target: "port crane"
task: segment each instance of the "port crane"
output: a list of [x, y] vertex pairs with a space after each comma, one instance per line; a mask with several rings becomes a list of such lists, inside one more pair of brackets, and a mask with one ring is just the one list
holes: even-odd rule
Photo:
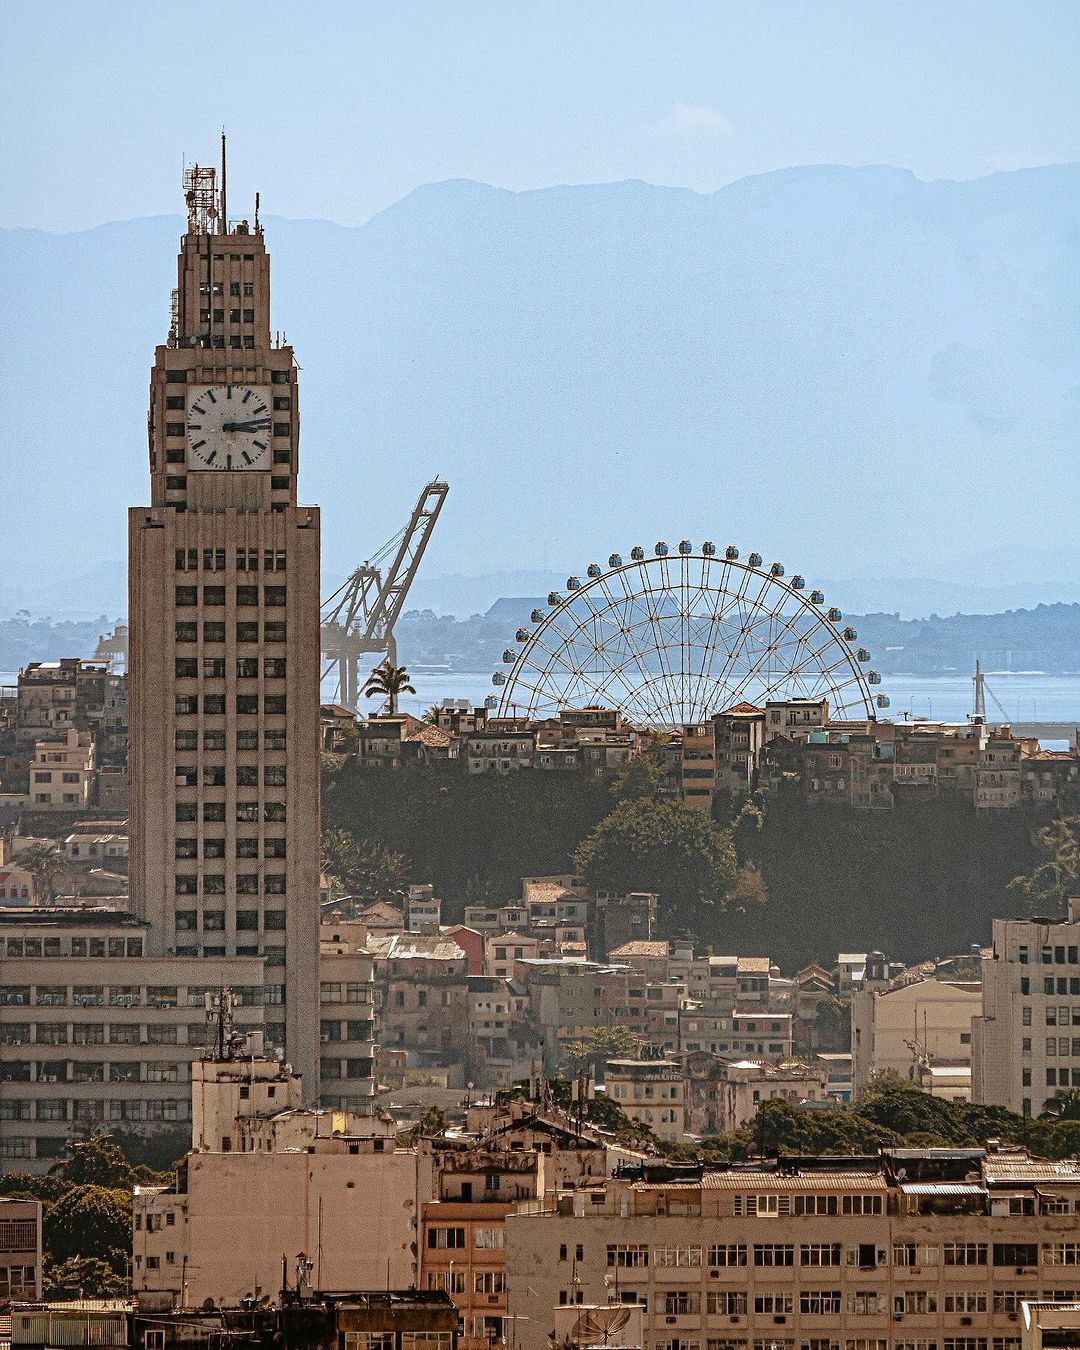
[[394, 665], [397, 657], [394, 629], [449, 490], [447, 482], [435, 479], [424, 486], [407, 524], [368, 561], [363, 562], [321, 606], [321, 645], [324, 662], [323, 683], [336, 672], [335, 701], [354, 711], [358, 706], [360, 657], [377, 652]]

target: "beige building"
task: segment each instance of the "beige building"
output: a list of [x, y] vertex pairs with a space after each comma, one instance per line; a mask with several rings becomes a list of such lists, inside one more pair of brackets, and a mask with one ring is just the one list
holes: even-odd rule
[[520, 1350], [545, 1350], [556, 1306], [620, 1301], [642, 1309], [646, 1349], [792, 1350], [849, 1347], [853, 1350], [930, 1350], [1019, 1350], [1021, 1303], [1035, 1297], [1055, 1297], [1076, 1286], [1080, 1253], [1080, 1166], [1074, 1160], [1049, 1164], [1013, 1151], [903, 1149], [883, 1154], [879, 1165], [860, 1159], [791, 1160], [787, 1166], [710, 1173], [656, 1164], [568, 1195], [555, 1213], [509, 1215], [505, 1222], [508, 1308]]
[[1080, 1088], [1080, 896], [1068, 900], [1068, 919], [1000, 919], [993, 922], [993, 955], [983, 961], [983, 1011], [973, 1022], [972, 1095], [976, 1103], [999, 1105], [1025, 1115], [1038, 1116], [1058, 1090]]
[[873, 1074], [892, 1071], [919, 1084], [922, 1069], [950, 1067], [950, 1088], [936, 1093], [957, 1100], [970, 1100], [970, 1089], [962, 1082], [971, 1065], [972, 1020], [982, 1013], [982, 985], [970, 982], [955, 982], [911, 972], [882, 987], [865, 987], [855, 990], [851, 1001], [852, 1055], [854, 1093], [865, 1091]]
[[37, 1200], [0, 1197], [0, 1306], [10, 1300], [32, 1300], [41, 1298], [42, 1262], [42, 1203]]
[[72, 726], [59, 735], [58, 739], [35, 741], [34, 757], [30, 767], [30, 787], [27, 802], [34, 810], [54, 810], [75, 811], [84, 809], [91, 803], [95, 772], [95, 754], [93, 738], [89, 732], [81, 731]]
[[343, 924], [323, 924], [321, 930], [319, 968], [320, 1104], [366, 1115], [370, 1112], [374, 1093], [375, 989], [373, 981], [373, 958], [364, 938], [364, 925], [347, 922]]
[[273, 1059], [232, 1050], [227, 1043], [224, 1055], [194, 1063], [192, 1104], [193, 1148], [186, 1161], [186, 1190], [137, 1187], [133, 1199], [133, 1290], [196, 1306], [206, 1298], [235, 1303], [248, 1294], [275, 1293], [281, 1286], [281, 1254], [306, 1254], [312, 1261], [312, 1285], [328, 1292], [416, 1284], [417, 1207], [432, 1195], [430, 1155], [396, 1147], [393, 1123], [341, 1111], [303, 1109], [301, 1083], [290, 1070]]
[[607, 1095], [635, 1122], [648, 1128], [660, 1139], [666, 1141], [682, 1141], [686, 1132], [686, 1088], [681, 1064], [677, 1060], [659, 1059], [620, 1059], [608, 1061], [605, 1066], [604, 1084]]
[[264, 1006], [263, 963], [259, 958], [203, 957], [191, 960], [147, 955], [147, 926], [117, 911], [0, 910], [0, 939], [4, 953], [0, 976], [0, 1169], [43, 1173], [66, 1156], [68, 1138], [118, 1128], [140, 1133], [187, 1130], [190, 1120], [191, 1064], [213, 1040], [205, 1002], [224, 986], [232, 989], [238, 1005], [238, 1031], [262, 1035], [264, 1014], [274, 1010]]
[[827, 1076], [824, 1067], [793, 1061], [771, 1064], [750, 1060], [722, 1061], [711, 1055], [697, 1054], [686, 1057], [687, 1130], [694, 1135], [730, 1134], [753, 1120], [763, 1102], [777, 1099], [795, 1103], [828, 1101]]
[[172, 326], [151, 370], [149, 429], [151, 505], [129, 511], [131, 894], [135, 911], [149, 923], [148, 946], [155, 957], [251, 957], [265, 960], [276, 1009], [265, 1030], [301, 1072], [312, 1099], [318, 1089], [319, 703], [319, 512], [297, 504], [298, 433], [297, 372], [291, 347], [271, 338], [269, 258], [260, 226], [232, 220], [213, 170], [195, 166], [186, 171], [188, 222], [180, 246]]

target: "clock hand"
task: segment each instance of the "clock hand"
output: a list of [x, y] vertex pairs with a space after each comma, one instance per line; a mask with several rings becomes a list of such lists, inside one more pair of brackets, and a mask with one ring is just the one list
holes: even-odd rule
[[222, 425], [222, 432], [253, 431], [265, 430], [269, 428], [270, 424], [269, 420], [253, 420], [242, 422], [227, 422]]

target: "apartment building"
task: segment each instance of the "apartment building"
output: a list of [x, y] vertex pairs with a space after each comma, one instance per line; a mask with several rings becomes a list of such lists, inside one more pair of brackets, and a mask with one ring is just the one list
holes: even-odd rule
[[384, 1285], [404, 1288], [417, 1285], [417, 1222], [419, 1206], [433, 1196], [430, 1154], [396, 1147], [392, 1123], [340, 1111], [300, 1109], [300, 1080], [273, 1061], [240, 1057], [233, 1061], [199, 1063], [195, 1126], [200, 1146], [187, 1156], [186, 1190], [137, 1187], [132, 1201], [133, 1291], [194, 1307], [208, 1299], [235, 1304], [259, 1290], [268, 1294], [282, 1288], [282, 1252], [311, 1258], [310, 1282], [321, 1289], [347, 1290]]
[[699, 1136], [728, 1134], [746, 1126], [756, 1115], [763, 1102], [777, 1099], [795, 1103], [828, 1101], [830, 1094], [824, 1065], [790, 1061], [775, 1063], [741, 1059], [728, 1061], [703, 1052], [683, 1056], [687, 1133]]
[[890, 1071], [917, 1082], [921, 1068], [950, 1067], [961, 1083], [946, 1094], [955, 1100], [970, 1100], [972, 1019], [981, 1015], [983, 1003], [982, 985], [974, 982], [951, 981], [933, 976], [925, 978], [918, 972], [910, 972], [882, 988], [866, 987], [855, 991], [851, 1005], [852, 1054], [855, 1093], [864, 1092], [873, 1074]]
[[606, 1093], [633, 1121], [649, 1129], [660, 1140], [674, 1142], [682, 1141], [686, 1132], [686, 1087], [682, 1065], [678, 1060], [662, 1059], [618, 1059], [606, 1061], [604, 1071], [604, 1085]]
[[567, 1195], [554, 1213], [510, 1215], [505, 1223], [509, 1309], [521, 1350], [544, 1350], [558, 1305], [621, 1302], [643, 1309], [645, 1346], [652, 1350], [792, 1350], [846, 1346], [859, 1350], [943, 1347], [954, 1350], [1020, 1350], [1020, 1315], [1024, 1299], [1074, 1297], [1080, 1282], [1080, 1167], [1075, 1160], [1049, 1164], [1017, 1151], [899, 1149], [871, 1158], [781, 1159], [778, 1164], [715, 1172], [650, 1165]]
[[684, 999], [679, 1012], [679, 1051], [684, 1052], [706, 1051], [715, 1055], [771, 1060], [790, 1059], [792, 1052], [792, 1013], [711, 1011], [709, 1005], [698, 1000]]
[[374, 959], [366, 943], [364, 925], [323, 923], [320, 930], [319, 986], [320, 1104], [365, 1115], [371, 1112], [375, 1086], [374, 1062], [375, 1048], [375, 1004]]
[[189, 959], [147, 955], [146, 926], [117, 911], [14, 910], [0, 907], [0, 940], [5, 948], [0, 987], [0, 1169], [43, 1173], [65, 1156], [71, 1134], [101, 1131], [111, 1125], [138, 1132], [189, 1128], [191, 1064], [212, 1040], [213, 1028], [207, 1022], [207, 997], [231, 987], [240, 1009], [238, 1031], [262, 1035], [280, 1007], [280, 987], [265, 983], [261, 958], [213, 956]]
[[42, 1203], [38, 1200], [0, 1197], [0, 1304], [13, 1300], [40, 1299], [42, 1291]]
[[26, 803], [35, 810], [52, 810], [75, 811], [84, 809], [91, 804], [94, 786], [96, 764], [94, 743], [92, 734], [72, 726], [55, 737], [36, 741], [29, 772], [30, 784]]
[[1059, 1090], [1080, 1088], [1080, 897], [1068, 899], [1068, 918], [998, 919], [994, 921], [992, 955], [983, 961], [983, 1010], [972, 1023], [972, 1099], [978, 1103], [999, 1105], [1025, 1115], [1039, 1116], [1048, 1102]]
[[461, 1317], [463, 1350], [490, 1350], [493, 1343], [506, 1341], [507, 1285], [504, 1220], [512, 1213], [543, 1208], [545, 1191], [544, 1155], [538, 1151], [514, 1151], [466, 1142], [457, 1146], [435, 1145], [436, 1198], [421, 1206], [420, 1241], [420, 1288], [445, 1291], [453, 1299]]

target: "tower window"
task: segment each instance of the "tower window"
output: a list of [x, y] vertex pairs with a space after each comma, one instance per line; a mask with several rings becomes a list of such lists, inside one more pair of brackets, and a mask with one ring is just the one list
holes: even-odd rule
[[193, 586], [177, 586], [175, 590], [175, 603], [177, 607], [194, 606], [197, 604], [197, 588]]
[[205, 713], [209, 715], [223, 715], [225, 712], [225, 695], [221, 694], [208, 694], [204, 696], [203, 708]]
[[264, 676], [267, 678], [274, 678], [278, 679], [285, 678], [286, 672], [286, 665], [285, 658], [269, 657], [264, 659]]
[[273, 426], [273, 434], [277, 437], [288, 437], [291, 432], [291, 427], [289, 422], [276, 422]]
[[254, 586], [237, 586], [236, 601], [238, 606], [257, 606], [259, 603], [259, 597], [258, 588]]
[[165, 399], [165, 405], [167, 410], [184, 410], [186, 401], [185, 395], [167, 395]]
[[225, 602], [225, 588], [222, 586], [203, 586], [203, 604], [210, 606], [224, 606]]
[[284, 491], [289, 489], [290, 484], [290, 480], [288, 476], [274, 476], [271, 480], [271, 489], [275, 491]]
[[257, 731], [251, 730], [239, 730], [236, 734], [236, 747], [238, 752], [249, 751], [254, 751], [258, 749], [258, 735]]
[[283, 715], [287, 711], [285, 695], [266, 695], [264, 698], [264, 712], [269, 715]]
[[236, 713], [243, 715], [254, 715], [258, 713], [258, 695], [242, 694], [236, 695]]
[[170, 475], [166, 477], [166, 490], [186, 490], [186, 476], [180, 475]]
[[222, 802], [205, 802], [203, 808], [203, 819], [204, 823], [223, 823], [225, 820], [225, 804]]
[[266, 586], [264, 589], [264, 604], [268, 607], [284, 607], [286, 604], [286, 587], [282, 586]]
[[167, 370], [165, 373], [165, 379], [166, 383], [179, 383], [186, 384], [187, 380], [187, 370]]
[[258, 657], [245, 657], [237, 659], [236, 666], [237, 677], [243, 679], [258, 678]]
[[225, 747], [225, 733], [222, 731], [217, 731], [205, 730], [203, 734], [203, 749], [206, 751], [224, 751]]
[[268, 621], [264, 626], [264, 638], [266, 642], [286, 642], [287, 624], [283, 621], [278, 621], [272, 622]]
[[177, 621], [175, 625], [175, 640], [178, 642], [193, 642], [197, 641], [197, 623], [185, 621]]
[[251, 838], [238, 838], [236, 841], [236, 858], [250, 859], [258, 857], [258, 837]]
[[273, 409], [276, 411], [287, 411], [291, 409], [291, 396], [287, 395], [280, 395], [273, 398]]
[[165, 455], [165, 462], [168, 464], [180, 464], [184, 463], [185, 455], [183, 448], [171, 448], [166, 450]]
[[166, 422], [165, 432], [167, 436], [174, 437], [182, 437], [185, 431], [184, 422]]
[[221, 838], [211, 838], [204, 840], [203, 856], [207, 859], [223, 859], [225, 856], [225, 841]]
[[274, 384], [290, 384], [290, 372], [286, 370], [275, 370], [271, 372], [271, 382]]
[[223, 621], [205, 621], [203, 625], [203, 638], [205, 642], [225, 642], [225, 625]]
[[175, 674], [176, 678], [196, 678], [198, 671], [198, 663], [197, 658], [191, 657], [179, 657], [175, 659]]
[[237, 622], [237, 642], [242, 643], [249, 643], [258, 642], [259, 638], [259, 626], [257, 622], [247, 621]]
[[291, 465], [291, 452], [289, 447], [281, 447], [275, 447], [273, 453], [273, 463], [281, 465]]
[[243, 285], [243, 294], [245, 297], [249, 297], [253, 296], [253, 282], [245, 282]]

